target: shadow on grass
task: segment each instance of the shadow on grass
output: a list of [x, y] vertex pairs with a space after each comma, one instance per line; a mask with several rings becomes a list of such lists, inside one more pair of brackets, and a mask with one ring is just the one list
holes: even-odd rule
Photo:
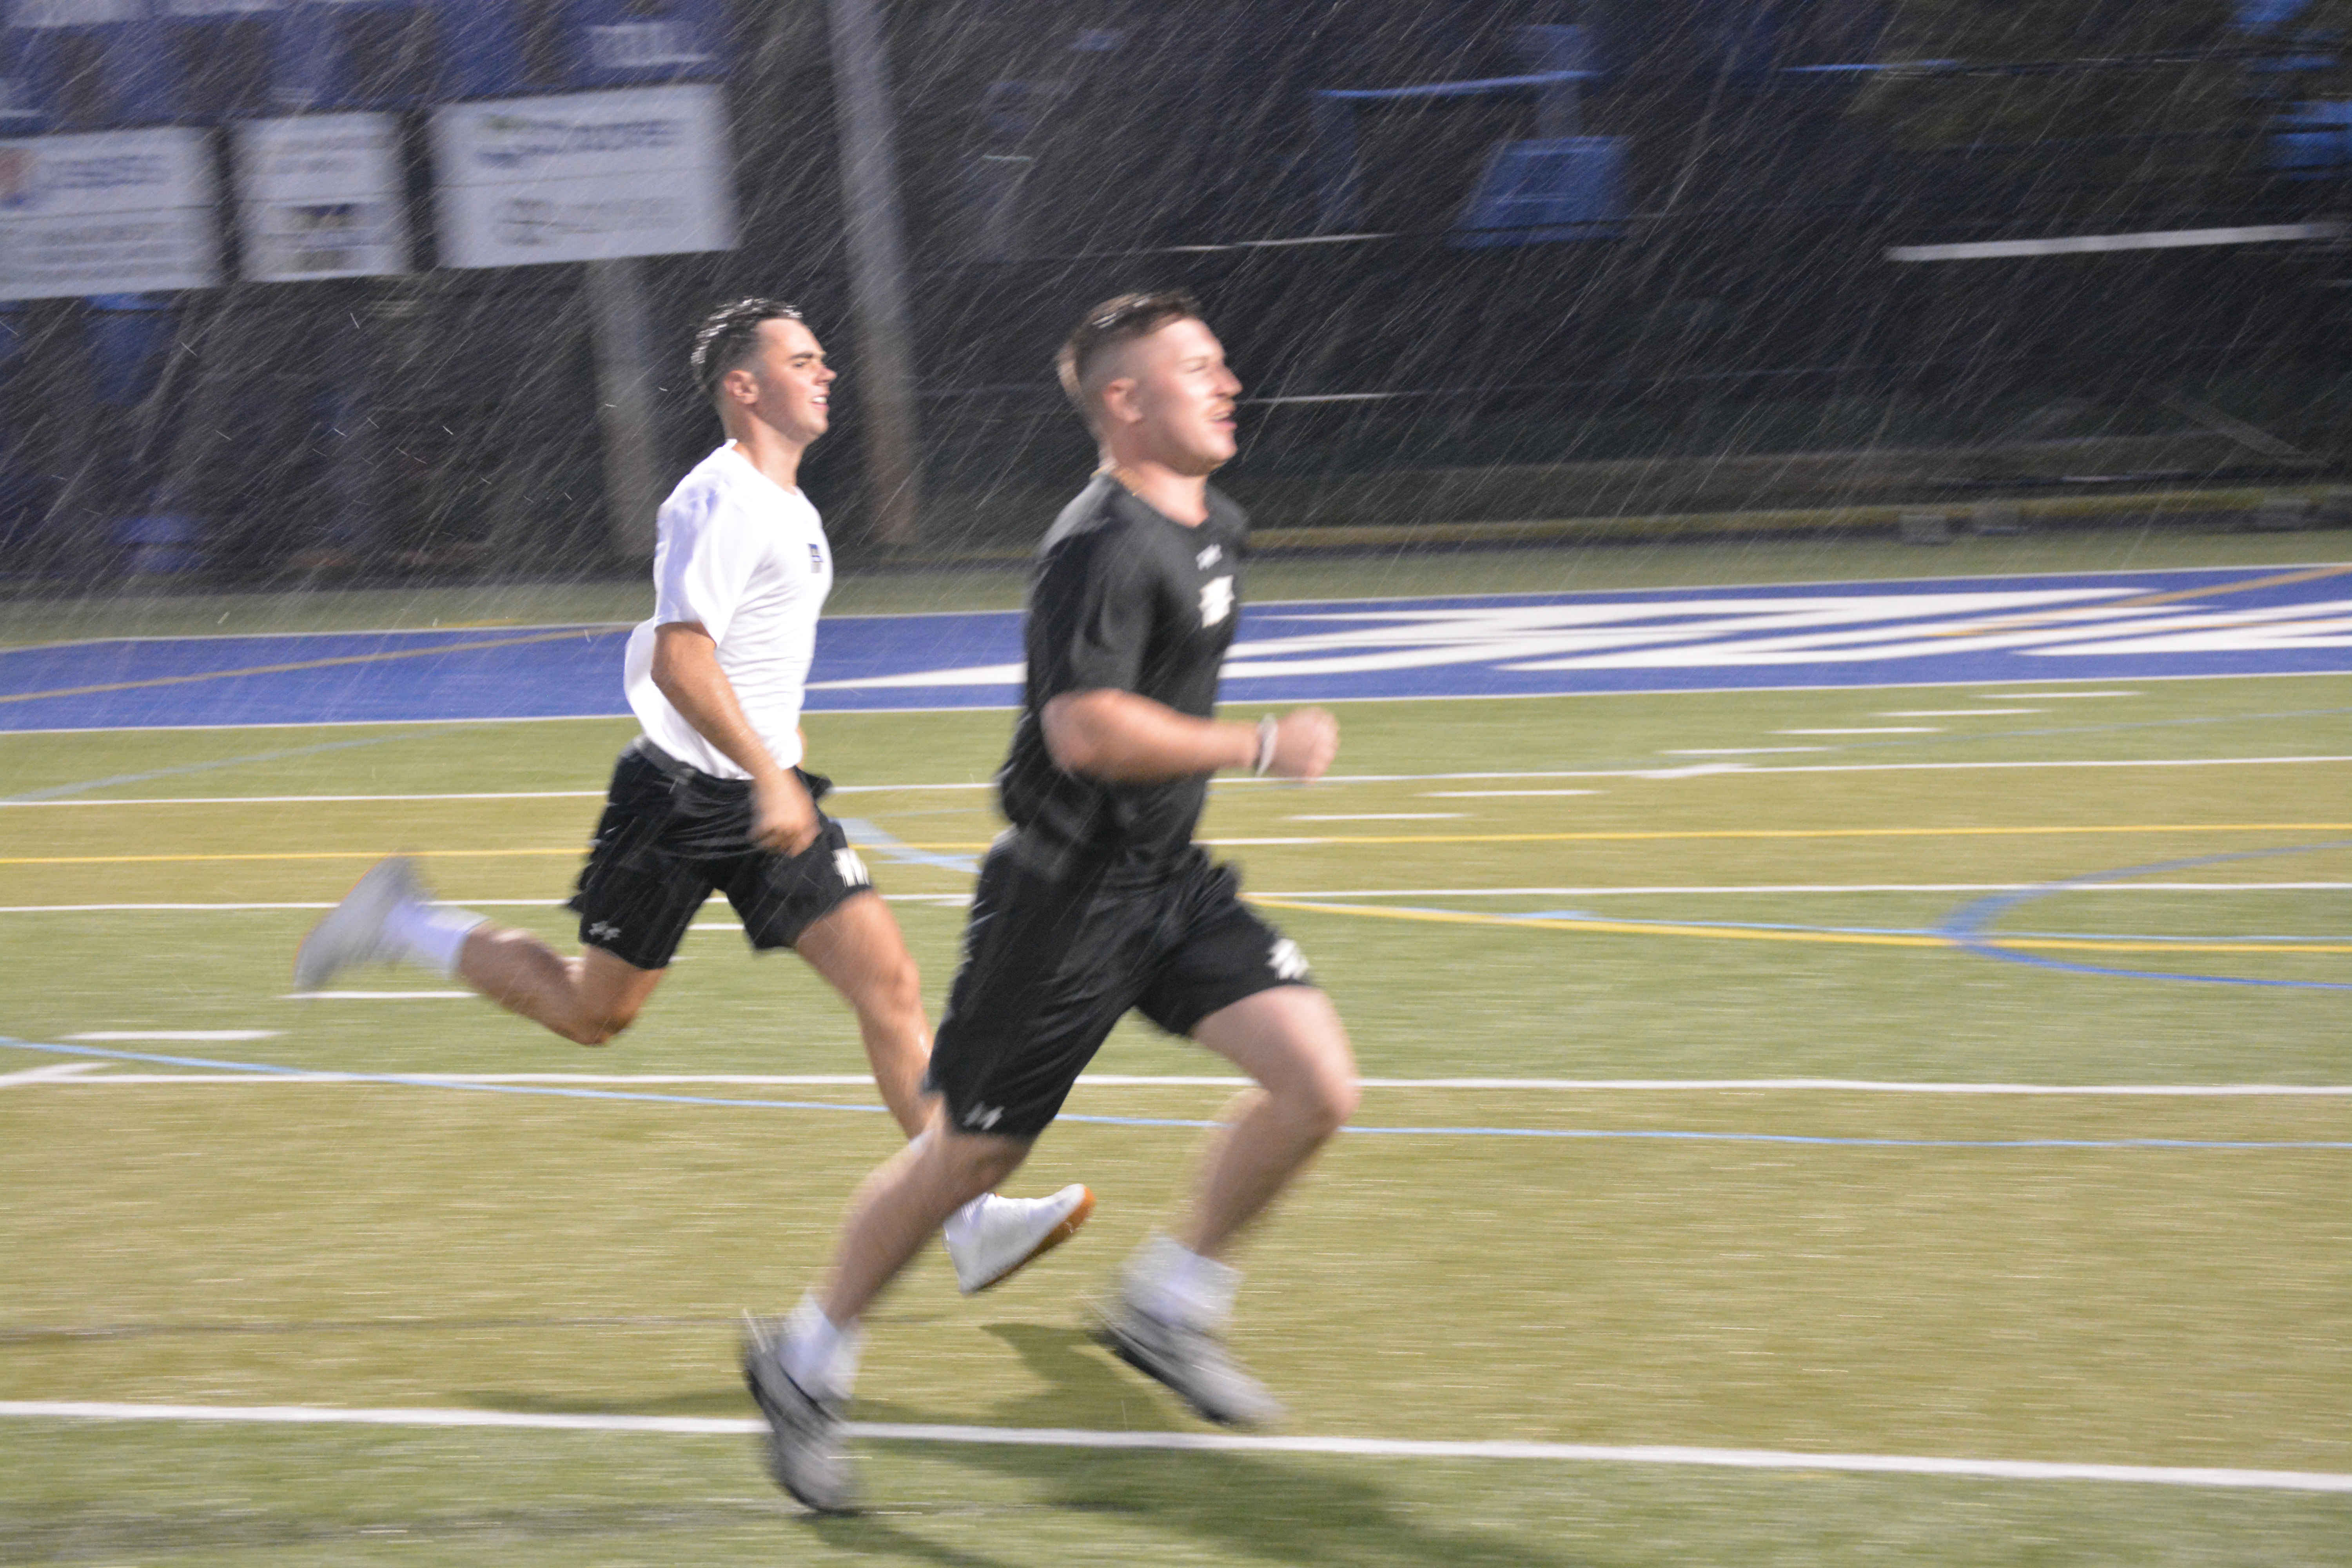
[[[950, 1543], [912, 1521], [1016, 1515], [1118, 1520], [1191, 1537], [1213, 1552], [1247, 1560], [1367, 1568], [1575, 1568], [1583, 1559], [1477, 1529], [1401, 1500], [1370, 1478], [1380, 1467], [1301, 1456], [1213, 1452], [1137, 1452], [983, 1444], [866, 1442], [859, 1445], [866, 1513], [840, 1518], [786, 1517], [777, 1521], [787, 1531], [797, 1525], [836, 1550], [958, 1568], [996, 1568], [984, 1536]], [[1013, 1351], [1043, 1387], [981, 1412], [932, 1410], [888, 1401], [860, 1401], [855, 1417], [872, 1423], [1160, 1431], [1198, 1429], [1171, 1395], [1118, 1363], [1081, 1329], [1009, 1322], [983, 1328]], [[750, 1415], [751, 1405], [738, 1386], [688, 1391], [637, 1402], [576, 1402], [489, 1390], [467, 1395], [485, 1407], [541, 1413]], [[907, 1483], [892, 1458], [914, 1451], [929, 1461], [992, 1477], [968, 1503], [892, 1495]], [[746, 1439], [745, 1463], [756, 1466], [755, 1446]]]
[[766, 1529], [786, 1539], [794, 1522], [793, 1505], [780, 1496], [774, 1502], [713, 1500], [689, 1503], [521, 1504], [448, 1510], [384, 1511], [377, 1518], [327, 1519], [302, 1512], [249, 1507], [206, 1511], [183, 1507], [132, 1512], [96, 1506], [43, 1517], [0, 1515], [0, 1560], [14, 1564], [167, 1561], [184, 1556], [230, 1561], [259, 1560], [264, 1553], [287, 1553], [281, 1561], [314, 1563], [366, 1548], [450, 1546], [521, 1552], [532, 1543], [578, 1542], [579, 1561], [592, 1561], [596, 1547], [687, 1531], [704, 1535]]
[[[1192, 1537], [1210, 1549], [1256, 1561], [1371, 1568], [1480, 1564], [1499, 1568], [1570, 1568], [1585, 1560], [1435, 1519], [1368, 1477], [1369, 1467], [1283, 1455], [1206, 1451], [1144, 1452], [951, 1443], [922, 1445], [925, 1457], [1013, 1481], [1046, 1510], [1123, 1516]], [[1001, 1323], [984, 1331], [1006, 1342], [1047, 1388], [990, 1411], [986, 1424], [1011, 1426], [1094, 1426], [1171, 1431], [1188, 1426], [1166, 1394], [1120, 1366], [1082, 1330]], [[850, 1548], [874, 1548], [885, 1542], [911, 1555], [930, 1555], [933, 1549], [873, 1516], [817, 1521], [814, 1528], [828, 1542]], [[856, 1412], [862, 1420], [965, 1425], [971, 1417], [868, 1403]], [[876, 1509], [888, 1510], [873, 1460], [898, 1445], [868, 1443], [866, 1470]]]

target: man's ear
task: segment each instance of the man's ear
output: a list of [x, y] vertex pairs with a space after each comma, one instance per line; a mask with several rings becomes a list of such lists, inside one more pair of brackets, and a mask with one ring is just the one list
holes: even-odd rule
[[1135, 395], [1140, 382], [1136, 377], [1119, 377], [1104, 384], [1099, 398], [1100, 414], [1105, 426], [1139, 423], [1143, 416]]
[[738, 366], [724, 373], [719, 383], [719, 395], [722, 402], [748, 405], [756, 402], [759, 395], [759, 384], [757, 374], [747, 366]]

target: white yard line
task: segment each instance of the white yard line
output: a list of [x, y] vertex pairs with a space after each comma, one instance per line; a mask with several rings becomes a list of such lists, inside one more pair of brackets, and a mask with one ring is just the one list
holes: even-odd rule
[[[1471, 888], [1402, 888], [1263, 891], [1263, 897], [1288, 899], [1331, 898], [1584, 897], [1740, 894], [1807, 894], [2014, 891], [2048, 886], [2046, 882], [1922, 883], [1685, 885]], [[0, 906], [0, 914], [97, 913], [100, 912], [194, 913], [322, 910], [335, 907], [331, 900], [299, 902], [135, 903], [56, 904]], [[2352, 889], [2352, 882], [2326, 880], [2292, 881], [2144, 881], [2089, 883], [2065, 889], [2069, 894], [2162, 892], [2337, 891]], [[562, 911], [563, 905], [545, 900], [460, 899], [437, 900], [446, 906], [478, 909], [515, 907]], [[885, 894], [888, 901], [949, 905], [967, 904], [970, 895], [959, 893]], [[738, 922], [698, 920], [693, 931], [740, 930]], [[1225, 843], [1258, 842], [1310, 843], [1320, 840], [1221, 840]]]
[[1450, 812], [1423, 812], [1418, 813], [1298, 814], [1288, 816], [1286, 820], [1299, 822], [1348, 822], [1459, 820], [1465, 814]]
[[1930, 717], [2021, 716], [2038, 713], [2044, 710], [2033, 708], [1979, 708], [1964, 710], [1889, 710], [1880, 716], [1909, 718]]
[[408, 990], [383, 991], [335, 990], [285, 994], [278, 999], [301, 1001], [397, 1001], [436, 999], [478, 999], [479, 994], [470, 990]]
[[[0, 806], [20, 808], [229, 805], [330, 803], [415, 802], [604, 798], [607, 792], [602, 789], [530, 791], [301, 795], [246, 796], [62, 798], [58, 799], [0, 799]], [[964, 783], [866, 785], [835, 785], [831, 793], [840, 795], [862, 793], [992, 790], [993, 780]]]
[[[1445, 1441], [1328, 1436], [1270, 1436], [1231, 1434], [850, 1423], [847, 1436], [863, 1440], [1138, 1451], [1244, 1452], [1449, 1459], [1503, 1459], [1958, 1477], [2001, 1480], [2119, 1482], [2168, 1486], [2352, 1493], [2352, 1474], [2212, 1468], [2192, 1468], [1658, 1446], [1615, 1446], [1517, 1441]], [[188, 1422], [611, 1432], [700, 1436], [742, 1436], [764, 1433], [765, 1423], [749, 1418], [530, 1414], [470, 1409], [145, 1405], [91, 1402], [0, 1401], [0, 1417], [59, 1420]]]
[[1801, 728], [1775, 731], [1777, 734], [1794, 736], [1828, 736], [1890, 734], [1931, 734], [1943, 732], [1939, 727], [1913, 726], [1880, 726], [1873, 727]]
[[1863, 764], [1797, 764], [1746, 769], [1751, 773], [1798, 773], [2059, 768], [2187, 767], [2352, 763], [2352, 755], [2284, 755], [2278, 756], [2179, 759], [2137, 759], [1898, 763]]
[[[1707, 769], [1598, 769], [1325, 775], [1318, 785], [1602, 778], [1667, 779], [1723, 773], [1850, 773], [1920, 770], [2273, 765], [2352, 763], [2352, 755], [2324, 754], [2190, 758], [1978, 761], [1751, 766], [1744, 763]], [[0, 799], [0, 808], [294, 805], [314, 803], [407, 802], [603, 798], [604, 790], [578, 791], [131, 798]], [[906, 783], [836, 785], [834, 795], [986, 791], [995, 788], [992, 781], [956, 783]], [[1821, 746], [1672, 749], [1661, 755], [1725, 758], [1827, 751]], [[1213, 781], [1216, 790], [1271, 784], [1295, 788], [1295, 780], [1231, 778]], [[1790, 731], [1783, 733], [1940, 733], [1938, 730]]]
[[98, 1061], [67, 1061], [0, 1075], [0, 1087], [18, 1086], [69, 1079], [103, 1068], [109, 1064]]
[[1423, 791], [1424, 798], [1475, 798], [1544, 796], [1548, 797], [1590, 795], [1603, 792], [1580, 788], [1550, 788], [1545, 789], [1480, 790], [1462, 791]]
[[[5, 808], [82, 808], [124, 806], [273, 805], [326, 803], [412, 802], [604, 798], [602, 790], [188, 797], [0, 799]], [[1921, 769], [2011, 769], [2108, 767], [2181, 767], [2347, 763], [2352, 756], [2329, 754], [2191, 758], [1995, 761], [1738, 766], [1706, 770], [1710, 773], [1854, 773]], [[1324, 776], [1318, 784], [1465, 782], [1600, 778], [1675, 778], [1706, 775], [1696, 770], [1622, 768]], [[950, 783], [904, 783], [835, 785], [834, 795], [986, 791], [995, 788], [992, 781]], [[1822, 752], [1832, 748], [1810, 746], [1668, 749], [1661, 755], [1722, 758]], [[1895, 728], [1883, 730], [1788, 731], [1788, 734], [1941, 733], [1936, 729]], [[1231, 778], [1213, 781], [1217, 790], [1270, 784], [1295, 788], [1294, 780]]]
[[[195, 724], [60, 726], [0, 730], [0, 735], [121, 734], [187, 731], [256, 731], [322, 728], [429, 729], [434, 727], [588, 722], [619, 726], [632, 718], [627, 712], [456, 718], [252, 721]], [[1844, 683], [1711, 687], [1637, 688], [1583, 691], [1451, 693], [1365, 697], [1325, 695], [1315, 700], [1323, 705], [1353, 704], [1567, 700], [1644, 697], [1716, 695], [1751, 697], [1761, 691], [1843, 693], [1951, 688], [1951, 680], [1877, 681], [1864, 687]], [[1017, 702], [926, 707], [829, 708], [811, 710], [820, 715], [876, 715], [896, 718], [939, 714], [1015, 713]], [[2184, 674], [2146, 674], [2140, 679], [2168, 682], [2344, 677], [2343, 669], [2207, 671]], [[2014, 695], [2040, 699], [2056, 694], [2028, 690]], [[1250, 700], [1263, 704], [1276, 700], [1269, 695]], [[2022, 679], [2017, 684], [2030, 688], [2035, 682]]]
[[[1531, 1078], [1368, 1078], [1359, 1081], [1363, 1089], [1601, 1093], [1707, 1092], [1733, 1091], [1958, 1095], [2195, 1098], [2326, 1098], [2352, 1096], [2352, 1085], [2226, 1084], [2063, 1085], [2059, 1084], [1919, 1082], [1826, 1079], [1578, 1079]], [[721, 1086], [791, 1088], [871, 1088], [868, 1074], [461, 1073], [415, 1072], [395, 1079], [456, 1084], [541, 1084], [564, 1086]], [[139, 1087], [199, 1085], [386, 1085], [386, 1074], [327, 1070], [254, 1072], [89, 1072], [60, 1074], [37, 1069], [10, 1078], [87, 1087]], [[1246, 1087], [1251, 1080], [1238, 1076], [1089, 1074], [1080, 1077], [1076, 1089], [1232, 1089]], [[96, 1068], [106, 1063], [73, 1063], [68, 1068]]]

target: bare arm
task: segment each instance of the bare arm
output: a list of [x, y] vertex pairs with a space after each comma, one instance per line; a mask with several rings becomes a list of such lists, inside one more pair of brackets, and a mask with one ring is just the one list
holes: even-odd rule
[[719, 751], [750, 773], [753, 786], [753, 842], [788, 855], [800, 853], [814, 841], [818, 829], [815, 805], [791, 770], [779, 764], [749, 721], [718, 660], [714, 640], [699, 623], [666, 623], [656, 627], [651, 673], [655, 686], [689, 724]]
[[[1112, 688], [1062, 694], [1049, 700], [1040, 713], [1044, 736], [1054, 763], [1064, 771], [1109, 784], [1153, 783], [1230, 768], [1254, 768], [1258, 761], [1260, 741], [1258, 726], [1194, 718], [1136, 693]], [[1287, 778], [1312, 779], [1323, 773], [1337, 752], [1337, 721], [1323, 709], [1307, 708], [1285, 715], [1276, 724], [1270, 772]]]

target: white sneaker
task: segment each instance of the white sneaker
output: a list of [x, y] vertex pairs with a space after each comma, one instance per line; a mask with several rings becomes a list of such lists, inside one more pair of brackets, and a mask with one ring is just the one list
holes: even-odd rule
[[396, 857], [382, 860], [360, 879], [341, 901], [315, 925], [301, 942], [295, 959], [293, 984], [297, 991], [316, 991], [343, 969], [362, 963], [392, 962], [397, 955], [384, 940], [384, 921], [400, 903], [421, 899], [422, 891], [409, 860]]
[[987, 1194], [959, 1210], [942, 1228], [961, 1292], [970, 1295], [992, 1287], [1070, 1237], [1087, 1221], [1096, 1207], [1095, 1196], [1083, 1184], [1072, 1184], [1045, 1198], [1023, 1200]]
[[1216, 1333], [1155, 1317], [1123, 1295], [1115, 1305], [1099, 1310], [1095, 1337], [1129, 1364], [1169, 1387], [1206, 1420], [1230, 1426], [1262, 1428], [1277, 1425], [1284, 1415], [1281, 1405], [1234, 1359]]

